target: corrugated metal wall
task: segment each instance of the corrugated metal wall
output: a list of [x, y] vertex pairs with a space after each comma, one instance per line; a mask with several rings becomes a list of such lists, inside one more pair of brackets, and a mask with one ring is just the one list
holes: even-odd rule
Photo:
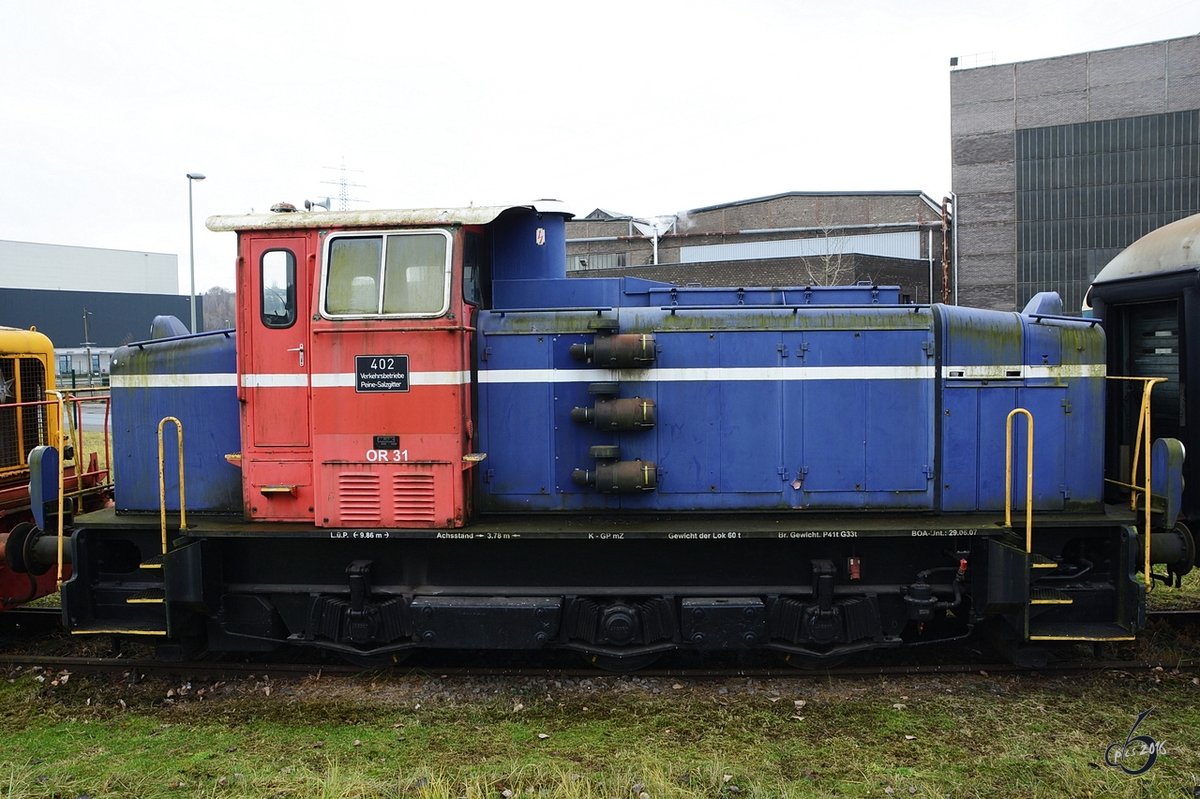
[[[83, 311], [88, 310], [88, 336], [95, 347], [113, 347], [129, 342], [149, 338], [151, 323], [155, 315], [170, 314], [186, 321], [190, 315], [188, 297], [176, 295], [130, 294], [105, 292], [55, 291], [0, 288], [0, 325], [21, 328], [33, 326], [51, 338], [57, 348], [78, 348], [84, 340]], [[204, 298], [201, 294], [197, 299], [197, 315], [202, 319]]]
[[152, 294], [178, 294], [178, 257], [173, 254], [155, 253], [0, 240], [0, 266], [4, 288], [16, 288]]
[[904, 231], [870, 234], [821, 236], [784, 240], [684, 247], [680, 247], [680, 263], [704, 263], [720, 261], [802, 257], [847, 254], [851, 253], [917, 260], [921, 258], [921, 231]]

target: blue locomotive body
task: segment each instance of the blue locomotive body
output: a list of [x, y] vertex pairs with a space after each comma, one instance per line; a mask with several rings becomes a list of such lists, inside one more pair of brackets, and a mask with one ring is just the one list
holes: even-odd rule
[[202, 513], [241, 513], [241, 484], [239, 471], [224, 461], [224, 455], [240, 452], [239, 409], [235, 384], [235, 338], [231, 330], [212, 333], [150, 340], [121, 347], [114, 352], [111, 367], [112, 420], [114, 469], [123, 476], [113, 492], [118, 512], [158, 512], [162, 500], [173, 513], [179, 510], [178, 428], [169, 422], [162, 430], [163, 482], [161, 494], [155, 462], [159, 443], [158, 421], [168, 417], [178, 419], [189, 431], [184, 450], [184, 474], [193, 476], [185, 486], [187, 509]]
[[[878, 304], [878, 288], [843, 289], [843, 297], [863, 304], [816, 305], [804, 302], [805, 288], [763, 292], [754, 305], [683, 289], [652, 287], [624, 294], [620, 308], [481, 313], [479, 379], [481, 446], [489, 457], [481, 483], [480, 509], [498, 511], [730, 511], [745, 510], [994, 511], [1004, 508], [1004, 416], [1015, 406], [1033, 410], [1044, 445], [1036, 449], [1034, 487], [1036, 510], [1099, 509], [1103, 496], [1104, 338], [1095, 323], [1034, 315]], [[646, 336], [654, 348], [640, 364], [605, 369], [570, 354], [620, 335]], [[609, 485], [579, 484], [573, 474], [603, 469], [606, 464], [654, 464], [654, 484], [607, 492]], [[611, 419], [620, 402], [653, 410], [653, 419]], [[611, 320], [613, 334], [588, 330], [594, 319]]]
[[[384, 658], [418, 647], [566, 648], [627, 665], [668, 649], [766, 648], [814, 658], [967, 635], [981, 622], [999, 624], [1017, 641], [1127, 640], [1141, 624], [1152, 549], [1136, 515], [1105, 506], [1106, 342], [1099, 320], [1065, 318], [1055, 295], [1038, 295], [1021, 314], [901, 303], [897, 289], [877, 286], [700, 289], [629, 278], [567, 279], [564, 270], [564, 214], [552, 208], [522, 207], [454, 211], [290, 214], [210, 220], [210, 228], [239, 231], [239, 309], [236, 339], [231, 331], [137, 343], [119, 352], [113, 371], [117, 509], [76, 519], [71, 543], [76, 572], [64, 589], [65, 618], [72, 631], [145, 633], [177, 646], [256, 650], [291, 643]], [[159, 492], [155, 427], [169, 415], [184, 428], [187, 523], [178, 514], [172, 430], [164, 441], [165, 491]], [[161, 532], [156, 515], [164, 496], [171, 523]]]

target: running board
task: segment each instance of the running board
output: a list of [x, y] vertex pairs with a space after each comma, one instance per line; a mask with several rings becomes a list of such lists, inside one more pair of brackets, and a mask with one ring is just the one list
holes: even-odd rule
[[122, 628], [100, 627], [81, 627], [70, 630], [71, 635], [132, 635], [166, 637], [168, 634], [167, 630], [151, 628], [138, 628], [130, 627]]
[[1033, 641], [1066, 641], [1089, 642], [1130, 641], [1136, 640], [1136, 636], [1121, 624], [1097, 622], [1084, 623], [1062, 622], [1043, 622], [1031, 621], [1028, 640]]

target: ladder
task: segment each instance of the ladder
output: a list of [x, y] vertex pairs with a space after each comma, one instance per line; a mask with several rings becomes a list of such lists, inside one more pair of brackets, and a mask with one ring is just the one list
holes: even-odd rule
[[[166, 469], [164, 429], [168, 423], [174, 424], [177, 438], [179, 486], [179, 532], [187, 531], [184, 466], [184, 445], [182, 424], [178, 418], [169, 416], [160, 420], [157, 431], [160, 513], [160, 553], [139, 563], [136, 578], [97, 582], [92, 590], [92, 609], [93, 623], [75, 627], [70, 631], [74, 634], [111, 634], [165, 637], [170, 635], [170, 611], [166, 601], [166, 586], [165, 571], [169, 547], [166, 500]], [[95, 621], [97, 614], [103, 618]]]
[[1055, 560], [1033, 549], [1033, 531], [1034, 417], [1027, 408], [1015, 408], [1006, 417], [1005, 527], [1012, 530], [1013, 480], [1013, 431], [1015, 419], [1020, 416], [1026, 419], [1024, 551], [1026, 573], [1024, 578], [1028, 588], [1024, 610], [1024, 636], [1028, 641], [1060, 641], [1099, 642], [1135, 640], [1131, 627], [1116, 620], [1080, 619], [1077, 613], [1068, 618], [1056, 618], [1056, 611], [1063, 611], [1076, 603], [1069, 592], [1045, 584], [1045, 579], [1060, 567]]

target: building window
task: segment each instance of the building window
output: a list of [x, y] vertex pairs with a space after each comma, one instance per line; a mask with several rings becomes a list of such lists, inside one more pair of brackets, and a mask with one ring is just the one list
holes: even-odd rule
[[58, 373], [64, 375], [69, 374], [72, 370], [71, 359], [71, 355], [59, 355], [57, 358], [57, 367]]
[[1181, 111], [1139, 117], [1016, 130], [1018, 305], [1024, 304], [1035, 292], [1059, 290], [1068, 309], [1079, 310], [1087, 287], [1101, 268], [1125, 247], [1156, 228], [1200, 211], [1200, 111]]
[[588, 271], [621, 268], [627, 267], [627, 253], [594, 253], [570, 256], [568, 267], [569, 271]]

